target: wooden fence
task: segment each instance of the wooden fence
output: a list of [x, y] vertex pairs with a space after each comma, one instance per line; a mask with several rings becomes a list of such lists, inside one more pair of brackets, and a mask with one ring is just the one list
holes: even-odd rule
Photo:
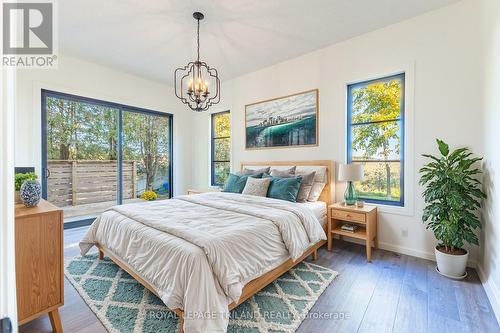
[[[58, 206], [73, 206], [111, 201], [117, 201], [117, 196], [118, 175], [117, 172], [117, 161], [109, 160], [84, 161], [64, 160], [48, 160], [48, 167], [51, 175], [48, 179], [48, 200]], [[137, 175], [137, 168], [136, 161], [122, 161], [123, 199], [128, 199], [135, 198], [136, 193]]]

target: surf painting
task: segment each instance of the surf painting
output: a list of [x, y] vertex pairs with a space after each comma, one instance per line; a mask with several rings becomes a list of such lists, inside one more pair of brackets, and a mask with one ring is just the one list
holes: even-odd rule
[[284, 147], [307, 146], [316, 146], [318, 143], [318, 131], [317, 127], [318, 119], [318, 99], [319, 91], [316, 89], [270, 100], [250, 104], [245, 106], [246, 149], [259, 149]]

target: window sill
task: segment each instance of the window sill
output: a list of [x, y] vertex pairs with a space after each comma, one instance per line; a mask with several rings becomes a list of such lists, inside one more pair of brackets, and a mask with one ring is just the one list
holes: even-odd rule
[[405, 206], [399, 206], [387, 205], [379, 203], [370, 203], [366, 202], [364, 205], [377, 207], [378, 212], [385, 214], [397, 215], [410, 216], [414, 216], [414, 212], [413, 207]]

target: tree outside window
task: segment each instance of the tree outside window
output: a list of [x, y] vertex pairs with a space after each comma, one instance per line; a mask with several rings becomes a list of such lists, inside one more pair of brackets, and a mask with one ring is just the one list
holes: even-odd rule
[[230, 125], [230, 111], [218, 113], [212, 114], [211, 119], [212, 130], [211, 133], [212, 136], [211, 143], [212, 150], [211, 155], [211, 185], [216, 186], [221, 186], [225, 183], [230, 171]]
[[403, 184], [404, 114], [404, 74], [397, 75], [370, 81], [348, 85], [348, 163], [363, 163], [365, 170], [365, 181], [356, 184], [359, 197], [369, 201], [404, 206]]

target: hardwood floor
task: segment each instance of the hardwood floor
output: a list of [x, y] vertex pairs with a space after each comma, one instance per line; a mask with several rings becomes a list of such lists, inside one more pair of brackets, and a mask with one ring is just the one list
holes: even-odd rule
[[[493, 311], [475, 270], [468, 268], [468, 277], [462, 281], [456, 281], [444, 278], [435, 272], [435, 262], [379, 250], [373, 251], [373, 263], [366, 263], [365, 246], [336, 240], [332, 253], [321, 248], [317, 264], [329, 267], [341, 273], [321, 296], [311, 311], [312, 316], [304, 321], [296, 333], [325, 332], [393, 332], [397, 333], [410, 332], [477, 332], [500, 333], [500, 328], [494, 316]], [[64, 332], [73, 333], [98, 333], [107, 331], [65, 278], [65, 304], [60, 311]], [[65, 230], [65, 257], [79, 255], [78, 243], [88, 227]], [[47, 315], [20, 327], [22, 333], [33, 332], [40, 333], [52, 331]], [[326, 314], [329, 319], [317, 319]]]

